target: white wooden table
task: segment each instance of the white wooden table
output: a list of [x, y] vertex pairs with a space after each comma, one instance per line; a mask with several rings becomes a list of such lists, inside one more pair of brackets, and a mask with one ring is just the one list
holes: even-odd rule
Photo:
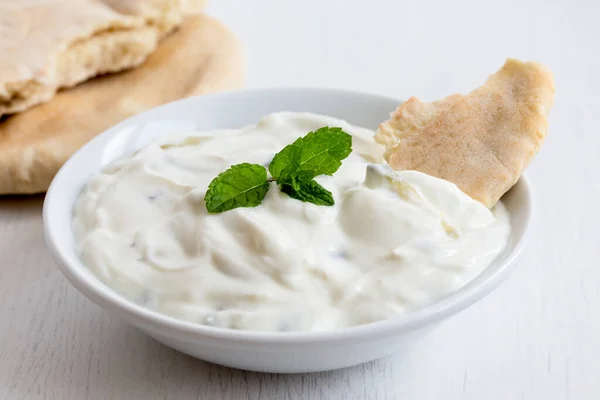
[[229, 24], [245, 43], [249, 60], [248, 87], [303, 85], [354, 89], [405, 98], [413, 94], [429, 100], [477, 86], [509, 56], [542, 61], [555, 72], [557, 92], [548, 141], [528, 172], [537, 196], [535, 226], [523, 258], [515, 273], [496, 292], [452, 319], [409, 352], [353, 368], [320, 374], [278, 375], [251, 373], [211, 365], [166, 348], [110, 316], [78, 294], [63, 278], [51, 260], [42, 236], [41, 197], [0, 199], [0, 399], [303, 399], [423, 399], [427, 400], [600, 399], [600, 158], [600, 48], [599, 1], [507, 0], [501, 1], [346, 0], [214, 0], [209, 11]]

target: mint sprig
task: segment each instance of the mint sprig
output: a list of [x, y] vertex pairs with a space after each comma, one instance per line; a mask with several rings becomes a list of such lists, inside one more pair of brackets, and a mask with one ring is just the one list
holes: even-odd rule
[[211, 213], [217, 213], [240, 207], [254, 207], [261, 203], [269, 188], [269, 183], [275, 181], [279, 184], [282, 192], [295, 199], [323, 206], [330, 206], [335, 203], [332, 194], [313, 179], [319, 175], [331, 175], [338, 170], [343, 161], [352, 151], [352, 137], [340, 128], [336, 127], [323, 127], [298, 139], [275, 155], [269, 166], [271, 178], [267, 178], [267, 170], [262, 165], [246, 163], [235, 165], [219, 175], [210, 183], [205, 198], [206, 208]]
[[264, 166], [256, 164], [243, 163], [243, 164], [234, 165], [224, 172], [218, 175], [209, 185], [205, 198], [207, 210], [212, 213], [217, 213], [233, 209], [239, 207], [254, 207], [260, 204], [268, 191], [269, 185], [267, 181], [267, 172]]

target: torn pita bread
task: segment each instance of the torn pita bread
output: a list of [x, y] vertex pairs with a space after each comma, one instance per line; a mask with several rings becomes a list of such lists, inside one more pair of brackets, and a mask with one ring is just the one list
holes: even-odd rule
[[394, 170], [415, 170], [453, 182], [464, 192], [490, 208], [515, 184], [542, 144], [547, 133], [548, 126], [547, 117], [553, 103], [554, 87], [552, 73], [540, 64], [509, 59], [500, 70], [488, 78], [484, 85], [465, 95], [456, 94], [432, 103], [425, 103], [414, 97], [402, 104], [391, 114], [391, 118], [380, 125], [374, 138], [386, 147], [384, 157]]
[[242, 85], [244, 76], [244, 57], [238, 42], [228, 29], [213, 19], [200, 15], [187, 19], [179, 30], [167, 37], [142, 66], [134, 69], [93, 79], [74, 88], [59, 92], [52, 101], [15, 115], [7, 117], [0, 123], [0, 194], [20, 194], [37, 193], [45, 191], [57, 171], [68, 158], [90, 139], [123, 119], [156, 106], [188, 96], [238, 88]]
[[118, 71], [139, 65], [154, 51], [160, 38], [180, 24], [183, 18], [184, 8], [189, 8], [199, 0], [0, 0], [0, 115], [19, 112], [50, 99], [59, 88], [70, 87], [100, 74]]

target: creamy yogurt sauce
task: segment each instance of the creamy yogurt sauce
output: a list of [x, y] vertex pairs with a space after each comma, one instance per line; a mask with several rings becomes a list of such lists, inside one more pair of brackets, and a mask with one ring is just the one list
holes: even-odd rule
[[[373, 132], [333, 118], [313, 114], [284, 112], [266, 116], [255, 125], [237, 130], [198, 133], [151, 144], [130, 157], [112, 163], [90, 181], [75, 204], [73, 225], [77, 249], [83, 262], [110, 287], [126, 297], [153, 310], [194, 323], [234, 329], [266, 331], [303, 331], [328, 330], [373, 322], [402, 314], [437, 300], [459, 289], [484, 270], [505, 247], [511, 230], [507, 213], [501, 202], [491, 211], [465, 194], [452, 183], [414, 171], [393, 172], [383, 163], [382, 148], [373, 140]], [[210, 181], [233, 164], [249, 162], [268, 166], [274, 154], [297, 138], [323, 126], [339, 126], [353, 136], [353, 152], [333, 176], [320, 176], [315, 179], [334, 194], [335, 205], [330, 207], [301, 202], [282, 193], [274, 182], [262, 204], [254, 208], [239, 208], [218, 214], [208, 214], [203, 199]]]

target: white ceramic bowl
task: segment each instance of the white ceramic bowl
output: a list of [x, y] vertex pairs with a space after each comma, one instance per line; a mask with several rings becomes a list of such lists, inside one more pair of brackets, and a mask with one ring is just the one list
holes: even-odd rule
[[134, 325], [160, 342], [195, 357], [219, 364], [250, 370], [272, 372], [314, 372], [351, 366], [382, 357], [410, 344], [442, 321], [477, 301], [494, 289], [508, 274], [521, 250], [531, 215], [530, 187], [524, 178], [502, 199], [511, 215], [512, 237], [505, 251], [477, 278], [458, 292], [432, 305], [396, 318], [366, 325], [324, 332], [292, 333], [261, 333], [213, 328], [179, 320], [150, 311], [120, 296], [100, 281], [80, 262], [74, 249], [74, 240], [71, 228], [72, 207], [86, 181], [108, 163], [141, 148], [156, 137], [176, 132], [240, 127], [255, 123], [264, 115], [278, 111], [302, 111], [320, 113], [346, 120], [352, 124], [373, 129], [399, 104], [400, 100], [379, 96], [338, 90], [316, 89], [266, 89], [224, 93], [186, 99], [153, 109], [122, 122], [95, 138], [74, 155], [59, 171], [47, 192], [43, 213], [46, 241], [54, 259], [67, 279], [84, 295], [110, 313]]

